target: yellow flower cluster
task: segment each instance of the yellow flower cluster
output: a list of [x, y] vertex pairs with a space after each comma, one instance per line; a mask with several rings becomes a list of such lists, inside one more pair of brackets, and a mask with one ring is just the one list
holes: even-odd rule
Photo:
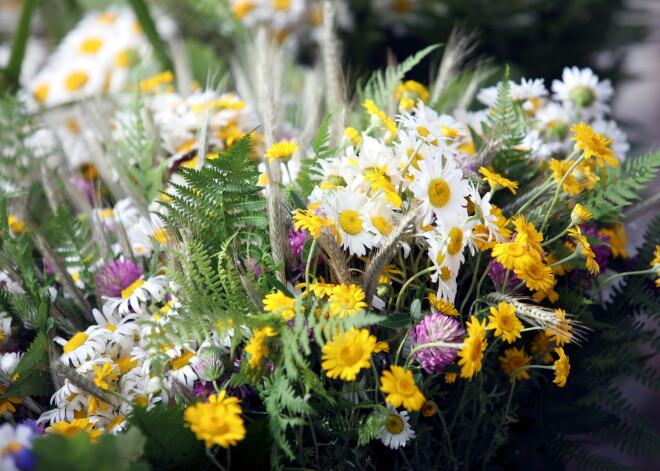
[[226, 397], [226, 390], [209, 397], [208, 402], [195, 404], [186, 408], [184, 418], [186, 425], [195, 433], [197, 440], [204, 440], [207, 449], [217, 444], [224, 448], [235, 445], [246, 437], [246, 430], [243, 420], [240, 415], [242, 411], [237, 398], [231, 397]]

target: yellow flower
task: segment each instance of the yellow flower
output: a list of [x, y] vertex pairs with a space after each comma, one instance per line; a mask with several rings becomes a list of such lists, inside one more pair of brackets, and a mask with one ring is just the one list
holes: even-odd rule
[[248, 365], [255, 368], [259, 368], [262, 358], [267, 358], [270, 352], [267, 342], [269, 337], [277, 336], [278, 332], [275, 332], [272, 328], [267, 326], [261, 329], [253, 329], [253, 336], [249, 341], [249, 345], [245, 347], [245, 352], [251, 355], [251, 359], [248, 361]]
[[375, 103], [371, 100], [367, 99], [362, 105], [366, 110], [372, 117], [372, 122], [376, 123], [380, 126], [385, 128], [392, 137], [397, 135], [397, 127], [394, 121], [387, 117], [383, 111], [379, 110]]
[[197, 403], [185, 409], [184, 418], [186, 425], [195, 433], [197, 440], [204, 440], [207, 448], [218, 445], [224, 448], [235, 445], [246, 437], [246, 430], [243, 420], [240, 415], [242, 411], [237, 398], [231, 397], [225, 397], [226, 391], [223, 390], [216, 395], [210, 396], [207, 403]]
[[453, 304], [447, 300], [443, 298], [437, 298], [435, 293], [431, 293], [427, 298], [429, 301], [433, 310], [439, 313], [451, 316], [458, 316], [460, 315]]
[[555, 348], [555, 352], [559, 355], [559, 359], [554, 362], [555, 372], [555, 379], [552, 381], [560, 387], [564, 387], [566, 383], [570, 370], [569, 357], [565, 355], [563, 348], [559, 347], [560, 348]]
[[627, 236], [624, 224], [612, 224], [605, 228], [601, 229], [598, 234], [600, 236], [605, 236], [609, 237], [609, 242], [611, 249], [612, 258], [622, 257], [626, 258], [628, 255], [625, 245], [627, 242]]
[[[524, 349], [520, 349], [513, 347], [504, 351], [504, 356], [497, 357], [500, 361], [500, 365], [504, 372], [510, 377], [510, 381], [512, 382], [514, 373], [516, 370], [529, 364], [532, 359], [525, 353]], [[517, 372], [515, 376], [516, 380], [529, 379], [530, 377], [526, 368]]]
[[326, 343], [323, 348], [322, 367], [326, 371], [326, 375], [331, 378], [339, 378], [346, 381], [354, 381], [357, 375], [362, 368], [369, 368], [371, 355], [376, 346], [377, 339], [366, 329], [358, 330], [351, 328], [350, 332], [342, 333], [338, 333], [331, 342]]
[[593, 215], [583, 206], [580, 204], [576, 204], [571, 213], [571, 221], [575, 224], [582, 224], [592, 219]]
[[[475, 236], [473, 239], [479, 249], [483, 251], [493, 248], [498, 242], [494, 239], [488, 242], [489, 231], [484, 224], [479, 224], [474, 227], [473, 232]], [[512, 231], [507, 227], [509, 222], [507, 218], [503, 214], [500, 208], [493, 204], [491, 210], [491, 214], [495, 215], [497, 219], [495, 222], [500, 234], [503, 239], [507, 239], [512, 235]], [[485, 237], [475, 237], [482, 234]]]
[[296, 209], [293, 213], [292, 218], [294, 222], [294, 230], [305, 229], [313, 238], [317, 238], [320, 236], [322, 227], [330, 227], [334, 229], [339, 241], [341, 241], [341, 237], [337, 230], [333, 220], [327, 219], [317, 215], [309, 210]]
[[579, 125], [575, 123], [571, 130], [576, 135], [570, 139], [576, 141], [577, 148], [584, 151], [586, 160], [594, 156], [598, 159], [598, 163], [600, 167], [604, 167], [606, 163], [614, 167], [618, 167], [619, 163], [613, 151], [608, 146], [612, 143], [612, 139], [608, 139], [600, 134], [596, 134], [591, 127], [582, 122]]
[[[656, 245], [656, 249], [655, 249], [654, 253], [655, 259], [649, 264], [653, 267], [660, 265], [660, 245]], [[660, 273], [659, 273], [655, 283], [657, 285], [656, 286], [660, 287]]]
[[398, 84], [393, 94], [394, 98], [399, 102], [399, 108], [402, 110], [407, 111], [414, 107], [418, 100], [424, 102], [428, 101], [429, 93], [426, 87], [421, 83], [411, 80], [409, 80]]
[[515, 342], [517, 338], [521, 338], [520, 330], [524, 327], [515, 314], [515, 306], [509, 304], [505, 302], [500, 302], [497, 308], [491, 306], [490, 311], [492, 315], [488, 317], [489, 321], [490, 321], [486, 328], [489, 329], [495, 329], [495, 337], [502, 336], [504, 341], [511, 343]]
[[344, 131], [344, 135], [350, 139], [353, 145], [353, 146], [357, 146], [361, 141], [362, 139], [360, 134], [355, 128], [351, 127], [347, 127]]
[[[0, 415], [6, 411], [12, 412], [16, 412], [15, 404], [21, 404], [22, 400], [17, 397], [8, 397], [10, 398], [0, 399]], [[4, 386], [0, 385], [0, 395], [4, 395], [8, 391]]]
[[290, 141], [282, 141], [272, 145], [265, 153], [265, 157], [271, 162], [276, 159], [285, 159], [291, 157], [291, 155], [299, 149], [298, 145], [294, 142]]
[[174, 81], [174, 74], [170, 71], [166, 71], [141, 81], [140, 84], [140, 88], [142, 92], [154, 92], [159, 86], [164, 85], [166, 86]]
[[449, 384], [454, 383], [457, 377], [457, 373], [445, 373], [445, 382]]
[[291, 319], [295, 314], [295, 299], [287, 296], [280, 290], [275, 293], [271, 293], [265, 296], [263, 300], [264, 307], [264, 311], [269, 312], [273, 312], [280, 311], [280, 315], [286, 320]]
[[382, 392], [387, 394], [385, 400], [393, 406], [398, 407], [402, 406], [409, 411], [415, 411], [420, 410], [425, 400], [425, 397], [418, 388], [415, 382], [411, 371], [399, 366], [393, 365], [389, 371], [384, 371], [380, 379]]
[[524, 215], [521, 215], [514, 218], [513, 221], [514, 226], [517, 233], [515, 241], [520, 244], [538, 252], [542, 251], [541, 244], [543, 240], [543, 234], [537, 231], [532, 223], [527, 221]]
[[518, 183], [507, 179], [500, 175], [485, 167], [481, 167], [478, 172], [484, 175], [483, 181], [487, 181], [491, 187], [495, 187], [497, 185], [508, 189], [514, 194], [516, 194], [516, 190], [518, 187]]
[[559, 346], [562, 346], [571, 342], [573, 335], [571, 331], [571, 321], [566, 316], [566, 312], [561, 309], [556, 309], [555, 314], [558, 320], [554, 328], [548, 329], [545, 334], [554, 342]]
[[342, 319], [345, 316], [352, 316], [359, 312], [363, 311], [368, 305], [363, 301], [366, 296], [363, 289], [354, 284], [349, 285], [343, 284], [341, 285], [337, 285], [333, 288], [331, 296], [329, 300], [330, 304], [330, 313], [335, 316], [339, 315]]
[[466, 322], [468, 336], [464, 341], [462, 349], [458, 353], [459, 359], [458, 364], [461, 368], [461, 377], [470, 378], [480, 371], [482, 367], [482, 362], [487, 343], [485, 339], [485, 331], [486, 319], [481, 324], [475, 316], [471, 316], [471, 321]]
[[598, 264], [595, 260], [595, 254], [591, 248], [587, 238], [581, 233], [581, 229], [579, 225], [574, 225], [576, 226], [568, 231], [568, 235], [572, 237], [576, 244], [576, 250], [582, 249], [580, 253], [586, 257], [585, 261], [588, 270], [594, 275], [600, 273], [600, 268]]
[[538, 252], [531, 252], [518, 242], [504, 242], [495, 245], [492, 251], [492, 256], [507, 269], [523, 269], [533, 264], [539, 257]]
[[24, 221], [18, 219], [14, 216], [10, 215], [9, 217], [8, 215], [8, 225], [12, 232], [17, 235], [21, 233], [25, 230], [26, 225]]
[[541, 361], [546, 364], [552, 363], [552, 356], [550, 352], [551, 344], [551, 340], [545, 333], [539, 332], [532, 341], [530, 349], [532, 353], [536, 357]]
[[[557, 182], [557, 185], [562, 180], [574, 162], [570, 160], [557, 160], [553, 158], [550, 162], [550, 169], [554, 172], [552, 176]], [[571, 173], [564, 181], [561, 188], [571, 196], [578, 194], [582, 191], [578, 180]]]
[[541, 261], [537, 261], [524, 268], [514, 270], [515, 274], [522, 280], [526, 280], [526, 285], [530, 290], [537, 291], [547, 291], [552, 289], [555, 280], [552, 268], [545, 266]]
[[388, 343], [384, 341], [378, 341], [375, 346], [373, 352], [374, 353], [378, 353], [382, 351], [388, 353], [390, 352], [390, 348]]
[[86, 418], [76, 418], [70, 422], [64, 421], [60, 421], [51, 425], [51, 428], [47, 429], [46, 432], [62, 435], [68, 438], [76, 436], [81, 433], [87, 434], [90, 442], [94, 443], [99, 441], [98, 436], [102, 434], [103, 430], [94, 430], [94, 423], [90, 423], [90, 419]]
[[93, 365], [94, 372], [96, 373], [96, 377], [94, 379], [94, 383], [100, 388], [104, 390], [115, 389], [110, 387], [108, 383], [114, 381], [118, 380], [118, 377], [116, 369], [116, 365], [112, 362], [107, 362], [103, 364], [102, 368], [97, 365]]

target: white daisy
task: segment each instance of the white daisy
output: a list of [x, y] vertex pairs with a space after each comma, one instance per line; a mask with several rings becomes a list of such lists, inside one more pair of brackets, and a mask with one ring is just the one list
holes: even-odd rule
[[365, 208], [366, 216], [375, 230], [376, 245], [380, 245], [389, 235], [394, 227], [395, 227], [400, 216], [400, 214], [393, 211], [391, 204], [381, 198], [377, 200], [369, 201]]
[[32, 450], [32, 440], [37, 437], [33, 429], [30, 425], [20, 424], [15, 425], [6, 423], [0, 426], [0, 468], [4, 471], [17, 471], [20, 469], [28, 469], [27, 467], [19, 466], [22, 463], [17, 463], [17, 455], [27, 453], [23, 450]]
[[406, 446], [408, 441], [415, 438], [415, 431], [410, 427], [408, 413], [406, 410], [400, 412], [388, 405], [387, 412], [383, 417], [383, 424], [381, 427], [381, 440], [383, 444], [393, 449]]
[[612, 98], [614, 91], [610, 82], [608, 79], [600, 81], [590, 68], [580, 69], [577, 67], [567, 68], [563, 69], [562, 80], [554, 80], [552, 84], [552, 89], [554, 93], [554, 98], [579, 110], [581, 115], [580, 118], [586, 120], [601, 117], [610, 110], [608, 103]]
[[108, 297], [104, 307], [104, 312], [107, 305], [108, 311], [112, 311], [117, 310], [118, 313], [123, 315], [131, 312], [140, 313], [143, 306], [152, 301], [160, 301], [167, 283], [165, 275], [157, 275], [146, 280], [141, 277], [132, 283], [132, 284], [122, 291], [122, 298], [116, 298]]
[[437, 230], [424, 234], [428, 237], [434, 237], [436, 233], [442, 238], [441, 253], [444, 258], [444, 264], [452, 273], [457, 273], [465, 259], [465, 248], [469, 248], [473, 255], [477, 249], [476, 245], [474, 241], [472, 231], [478, 222], [478, 219], [469, 218], [466, 211], [462, 218], [452, 220], [448, 219], [438, 220]]
[[327, 212], [326, 216], [330, 219], [334, 220], [341, 236], [341, 244], [343, 248], [348, 249], [351, 254], [359, 256], [364, 256], [367, 250], [375, 246], [377, 239], [375, 235], [375, 231], [365, 211], [367, 199], [364, 194], [347, 191], [337, 191], [332, 195], [333, 199], [325, 205]]
[[12, 375], [21, 358], [24, 353], [18, 352], [13, 352], [0, 355], [0, 369], [5, 373], [10, 376]]
[[[457, 122], [451, 116], [445, 115], [440, 115], [432, 109], [427, 107], [421, 102], [413, 109], [413, 113], [404, 112], [396, 119], [407, 129], [429, 145], [436, 146], [448, 153], [450, 141], [454, 140], [460, 131]], [[466, 130], [462, 130], [464, 134]]]
[[480, 223], [486, 227], [489, 233], [487, 241], [496, 240], [499, 244], [504, 240], [499, 231], [499, 227], [496, 225], [497, 217], [496, 215], [492, 214], [492, 206], [490, 202], [491, 192], [488, 192], [481, 197], [475, 187], [470, 186], [470, 199], [474, 205], [476, 213], [480, 218]]
[[63, 346], [63, 353], [59, 360], [64, 363], [76, 367], [100, 354], [104, 353], [110, 332], [108, 329], [102, 329], [97, 326], [91, 326], [83, 332], [78, 332], [72, 337], [68, 341], [60, 337], [55, 337], [54, 341]]
[[410, 186], [411, 191], [422, 203], [423, 225], [429, 225], [434, 215], [438, 220], [447, 218], [453, 220], [465, 211], [466, 198], [469, 194], [467, 181], [463, 179], [463, 174], [461, 170], [456, 168], [456, 163], [451, 159], [443, 158], [440, 152], [436, 152], [430, 158], [419, 162], [419, 169], [410, 169], [415, 181]]

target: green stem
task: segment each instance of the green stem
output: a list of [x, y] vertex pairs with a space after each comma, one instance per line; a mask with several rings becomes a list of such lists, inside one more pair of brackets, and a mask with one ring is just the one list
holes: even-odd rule
[[435, 266], [433, 266], [428, 268], [417, 273], [407, 280], [405, 284], [402, 287], [397, 297], [397, 300], [395, 306], [396, 312], [400, 312], [401, 307], [401, 303], [404, 298], [403, 295], [410, 284], [416, 279], [425, 274], [436, 270]]
[[505, 274], [505, 277], [502, 288], [502, 291], [505, 292], [511, 274], [511, 270], [509, 269], [508, 268]]
[[144, 0], [128, 0], [135, 13], [135, 14], [157, 57], [163, 69], [173, 71], [173, 63], [167, 52], [166, 44], [159, 35], [154, 21], [151, 15], [148, 7]]
[[426, 343], [418, 346], [412, 349], [404, 365], [404, 369], [408, 369], [409, 365], [413, 359], [413, 354], [421, 350], [426, 348], [437, 347], [451, 348], [459, 350], [462, 348], [463, 344], [461, 343], [434, 342], [429, 342], [431, 343]]
[[5, 85], [7, 90], [17, 90], [19, 87], [19, 82], [23, 60], [24, 60], [27, 43], [30, 35], [30, 28], [31, 20], [37, 1], [35, 0], [24, 0], [16, 31], [12, 42], [10, 58], [5, 71], [7, 81]]
[[594, 295], [598, 294], [608, 283], [617, 278], [625, 276], [633, 275], [637, 275], [656, 274], [660, 272], [660, 266], [655, 266], [650, 269], [638, 271], [628, 272], [619, 273], [611, 276], [601, 283], [594, 293]]
[[585, 157], [584, 152], [573, 164], [558, 183], [556, 191], [551, 204], [547, 212], [540, 230], [541, 233], [543, 233], [549, 221], [550, 216], [556, 204], [560, 194], [563, 190], [562, 187], [566, 179], [570, 176], [573, 171]]
[[305, 287], [306, 291], [309, 291], [309, 282], [310, 268], [312, 261], [313, 255], [315, 251], [317, 244], [317, 240], [315, 239], [314, 238], [310, 247], [310, 250], [308, 254], [307, 261], [305, 269], [305, 282], [306, 286]]
[[550, 185], [552, 177], [550, 177], [543, 182], [541, 186], [537, 192], [520, 208], [518, 210], [515, 215], [520, 214], [532, 204], [538, 198], [545, 193], [545, 191]]
[[223, 471], [227, 471], [226, 468], [221, 465], [217, 460], [214, 455], [211, 451], [210, 447], [206, 447], [206, 454], [207, 456], [217, 468]]
[[546, 246], [554, 242], [562, 237], [575, 225], [572, 221], [567, 228], [551, 239], [548, 240], [542, 243], [543, 246]]
[[477, 281], [478, 271], [482, 257], [483, 252], [479, 251], [475, 266], [473, 270], [473, 275], [471, 283], [467, 293], [464, 298], [463, 302], [461, 304], [460, 309], [461, 314], [472, 292], [476, 285]]
[[407, 330], [406, 333], [402, 339], [396, 353], [395, 358], [394, 364], [397, 365], [399, 364], [399, 359], [404, 345], [409, 335], [410, 331], [411, 330]]
[[489, 265], [484, 272], [477, 286], [476, 299], [480, 298], [481, 289], [484, 282], [489, 272], [491, 267]]

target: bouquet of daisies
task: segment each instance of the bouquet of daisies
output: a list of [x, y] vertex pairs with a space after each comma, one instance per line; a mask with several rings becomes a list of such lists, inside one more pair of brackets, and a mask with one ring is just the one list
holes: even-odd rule
[[[498, 84], [484, 88], [488, 70], [464, 68], [460, 37], [445, 50], [436, 78], [427, 84], [405, 79], [408, 72], [438, 48], [432, 46], [348, 90], [338, 58], [333, 6], [326, 4], [318, 68], [297, 65], [261, 22], [292, 19], [233, 1], [234, 14], [254, 19], [258, 34], [239, 42], [229, 78], [217, 89], [195, 85], [176, 51], [177, 29], [166, 15], [118, 8], [88, 14], [16, 95], [3, 96], [0, 117], [0, 232], [0, 411], [8, 422], [0, 427], [0, 459], [3, 469], [248, 469], [515, 469], [549, 463], [613, 469], [618, 465], [587, 446], [594, 439], [640, 456], [656, 456], [660, 440], [619, 389], [615, 380], [623, 374], [656, 388], [659, 377], [637, 345], [658, 343], [652, 329], [660, 312], [660, 219], [654, 219], [634, 260], [626, 252], [625, 213], [660, 168], [660, 153], [630, 159], [626, 135], [609, 116], [613, 88], [589, 69], [569, 68], [547, 88], [542, 79], [512, 80], [507, 69]], [[163, 42], [169, 40], [174, 60], [164, 56]]]

